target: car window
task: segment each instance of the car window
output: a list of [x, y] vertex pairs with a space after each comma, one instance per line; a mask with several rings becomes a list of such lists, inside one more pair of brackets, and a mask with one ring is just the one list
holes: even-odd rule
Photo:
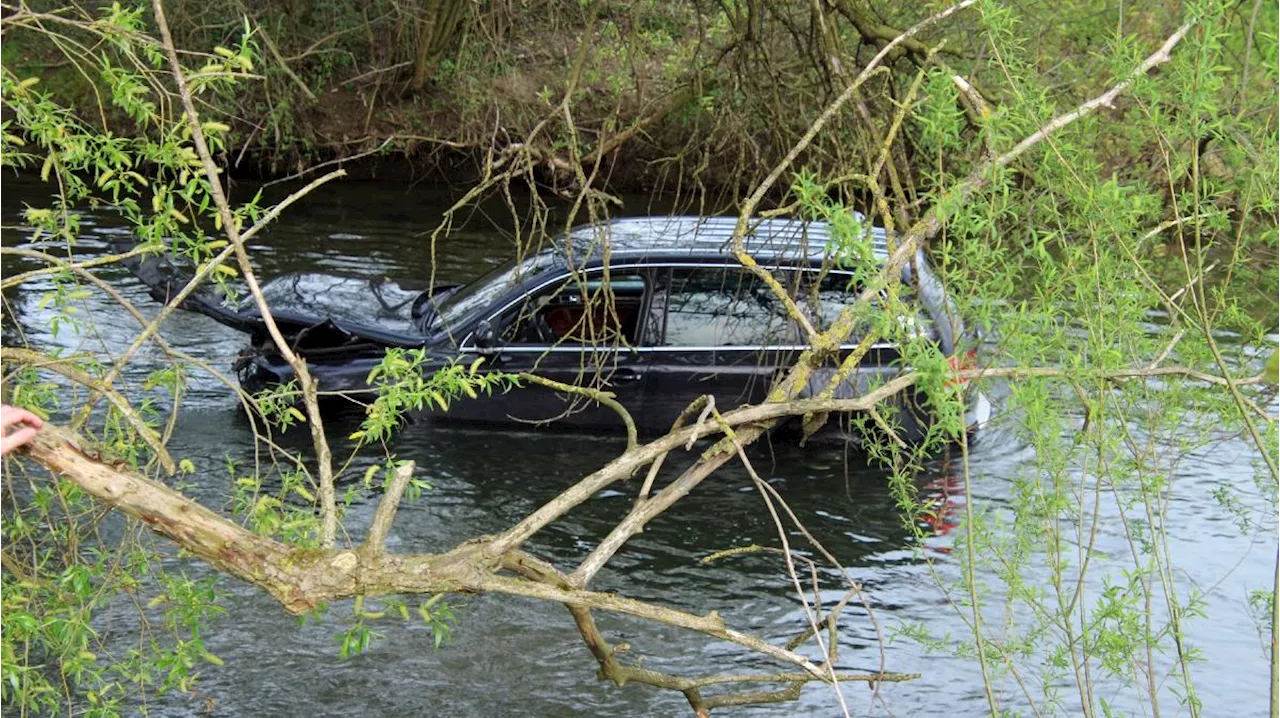
[[646, 334], [644, 318], [648, 281], [644, 273], [611, 273], [607, 279], [599, 271], [570, 278], [534, 294], [507, 310], [499, 321], [502, 344], [509, 346], [636, 346], [642, 343]]
[[[861, 291], [859, 287], [853, 285], [851, 275], [845, 272], [833, 271], [822, 273], [812, 270], [803, 272], [796, 301], [818, 331], [824, 331], [832, 325], [844, 309], [855, 304]], [[936, 332], [925, 308], [921, 306], [913, 288], [908, 285], [899, 287], [899, 296], [908, 304], [915, 304], [917, 308], [914, 315], [902, 317], [903, 328], [911, 333], [936, 339]], [[865, 319], [856, 325], [852, 336], [845, 343], [857, 342], [866, 330]], [[877, 298], [868, 305], [868, 311], [881, 311], [883, 306]], [[819, 283], [814, 286], [815, 279]]]
[[[807, 344], [801, 329], [787, 313], [785, 307], [763, 280], [744, 268], [690, 268], [673, 270], [669, 290], [656, 293], [654, 315], [659, 317], [664, 309], [666, 313], [665, 345], [693, 347], [753, 347]], [[844, 308], [856, 302], [858, 291], [850, 274], [836, 271], [820, 272], [816, 270], [776, 269], [771, 272], [818, 331], [828, 329]]]
[[[845, 307], [855, 304], [860, 290], [851, 284], [852, 276], [842, 272], [830, 272], [806, 271], [801, 273], [788, 270], [787, 274], [802, 275], [798, 289], [792, 294], [817, 331], [824, 331], [830, 327]], [[813, 286], [817, 279], [817, 287]]]
[[660, 294], [660, 303], [666, 312], [664, 344], [668, 346], [702, 347], [757, 346], [792, 343], [798, 338], [783, 304], [760, 278], [741, 268], [680, 268], [673, 270], [667, 291]]

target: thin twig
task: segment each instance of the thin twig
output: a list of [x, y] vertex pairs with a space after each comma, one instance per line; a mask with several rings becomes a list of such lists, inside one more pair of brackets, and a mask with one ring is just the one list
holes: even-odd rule
[[613, 410], [622, 419], [627, 435], [627, 450], [635, 449], [638, 441], [636, 425], [629, 411], [620, 403], [616, 399], [614, 393], [587, 387], [567, 384], [530, 373], [520, 373], [519, 379], [561, 392], [585, 397], [597, 402]]

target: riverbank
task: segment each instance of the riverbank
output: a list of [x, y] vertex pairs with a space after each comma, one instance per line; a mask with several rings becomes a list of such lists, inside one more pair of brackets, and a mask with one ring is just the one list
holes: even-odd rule
[[[341, 161], [355, 178], [416, 182], [469, 182], [491, 166], [525, 162], [533, 180], [557, 188], [575, 183], [574, 166], [581, 166], [595, 188], [610, 192], [665, 192], [730, 196], [767, 174], [852, 80], [852, 74], [924, 15], [922, 8], [834, 2], [822, 7], [806, 4], [588, 3], [475, 3], [448, 0], [413, 9], [385, 0], [350, 7], [305, 0], [272, 0], [248, 10], [237, 2], [174, 0], [165, 4], [175, 40], [195, 68], [230, 47], [252, 59], [252, 69], [232, 88], [199, 92], [202, 114], [227, 126], [224, 164], [238, 177], [280, 179], [321, 163]], [[878, 72], [793, 164], [820, 176], [846, 174], [877, 155], [884, 133], [911, 98], [920, 68], [933, 68], [928, 93], [950, 95], [947, 122], [958, 124], [970, 150], [945, 156], [946, 171], [958, 173], [984, 153], [983, 113], [999, 113], [1024, 90], [1008, 86], [1007, 70], [973, 42], [991, 31], [976, 12], [963, 12], [892, 47]], [[1046, 101], [1071, 107], [1112, 81], [1115, 71], [1093, 40], [1118, 26], [1135, 46], [1150, 47], [1176, 27], [1178, 15], [1125, 6], [1118, 17], [1102, 19], [1089, 3], [1064, 3], [1054, 13], [1019, 16], [1020, 32], [1037, 40], [1022, 61], [1043, 75]], [[70, 61], [32, 23], [19, 23], [4, 37], [3, 66], [17, 78], [33, 78], [85, 121], [124, 134], [137, 129], [103, 80], [106, 70]], [[1250, 60], [1242, 36], [1274, 30], [1274, 7], [1256, 17], [1229, 17], [1240, 30], [1224, 60], [1240, 71], [1232, 113], [1274, 112], [1274, 87], [1263, 52]], [[929, 130], [930, 117], [907, 117], [903, 133], [914, 137], [888, 157], [899, 182], [907, 192], [928, 192], [938, 161], [914, 136]], [[1101, 166], [1114, 168], [1122, 180], [1155, 182], [1149, 159], [1159, 150], [1148, 143], [1097, 146]], [[149, 26], [149, 10], [108, 9], [82, 22], [115, 23], [124, 31]], [[1206, 142], [1204, 164], [1230, 176], [1247, 161]], [[1124, 101], [1112, 110], [1111, 122], [1121, 122], [1141, 110]], [[960, 76], [979, 93], [969, 97], [951, 84], [950, 75]], [[112, 72], [128, 72], [133, 57], [113, 59]], [[145, 81], [139, 83], [139, 98], [161, 102]]]

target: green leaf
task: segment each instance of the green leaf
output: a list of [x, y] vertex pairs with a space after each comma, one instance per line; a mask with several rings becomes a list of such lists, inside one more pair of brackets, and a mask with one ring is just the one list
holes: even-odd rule
[[1262, 373], [1263, 379], [1267, 383], [1274, 385], [1280, 384], [1280, 351], [1274, 351], [1267, 362]]

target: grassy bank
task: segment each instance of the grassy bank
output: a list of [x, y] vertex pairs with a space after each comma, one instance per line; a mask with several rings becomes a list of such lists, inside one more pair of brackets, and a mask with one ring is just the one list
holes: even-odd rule
[[[353, 167], [365, 176], [413, 178], [478, 175], [489, 154], [524, 145], [540, 181], [553, 185], [573, 182], [569, 165], [598, 171], [597, 185], [615, 191], [693, 191], [720, 203], [771, 169], [850, 79], [850, 69], [866, 62], [900, 32], [932, 11], [927, 7], [846, 0], [824, 4], [686, 1], [568, 3], [452, 0], [407, 4], [382, 0], [360, 5], [319, 0], [274, 0], [248, 7], [238, 0], [178, 1], [166, 6], [179, 47], [234, 46], [248, 25], [260, 81], [238, 84], [234, 92], [204, 94], [205, 110], [229, 125], [226, 161], [236, 174], [281, 177], [323, 161], [360, 157]], [[924, 66], [965, 78], [976, 93], [953, 93], [958, 120], [966, 125], [973, 153], [947, 158], [955, 168], [983, 153], [981, 117], [1017, 100], [1017, 91], [974, 19], [961, 17], [941, 29], [928, 29], [893, 49], [887, 71], [870, 80], [852, 107], [833, 120], [799, 163], [822, 175], [841, 174], [875, 153], [897, 107], [911, 92], [914, 71]], [[1104, 86], [1114, 74], [1107, 55], [1128, 55], [1167, 35], [1178, 23], [1177, 3], [1137, 4], [1120, 12], [1098, 13], [1090, 2], [1057, 3], [1054, 13], [1017, 12], [1021, 37], [1032, 38], [1019, 61], [1038, 74], [1047, 100], [1060, 107], [1072, 106]], [[4, 37], [4, 65], [20, 77], [38, 76], [46, 89], [69, 99], [82, 117], [118, 127], [119, 117], [100, 70], [66, 55], [40, 29], [48, 20], [15, 28]], [[1233, 74], [1224, 113], [1274, 125], [1275, 8], [1241, 5], [1224, 20], [1232, 29], [1224, 59]], [[1140, 143], [1116, 143], [1101, 150], [1104, 169], [1135, 177], [1149, 171], [1160, 148]], [[891, 157], [902, 184], [923, 184], [935, 159], [909, 141]], [[1226, 174], [1238, 168], [1205, 137], [1206, 168]], [[1138, 110], [1128, 105], [1114, 108], [1116, 121]], [[555, 110], [567, 96], [567, 112]]]

